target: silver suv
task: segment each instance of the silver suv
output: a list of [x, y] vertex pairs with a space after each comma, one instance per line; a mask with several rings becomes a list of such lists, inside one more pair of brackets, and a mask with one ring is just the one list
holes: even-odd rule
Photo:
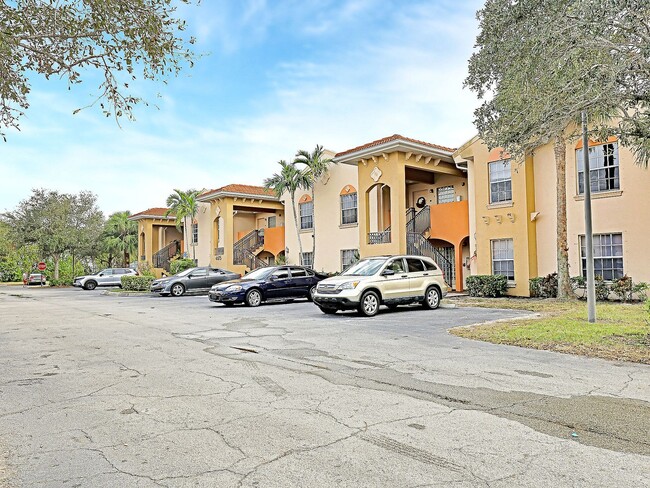
[[318, 285], [313, 299], [324, 314], [333, 314], [342, 309], [357, 309], [360, 314], [366, 316], [375, 316], [383, 303], [392, 309], [402, 304], [420, 303], [427, 309], [437, 309], [442, 299], [450, 289], [445, 282], [442, 271], [432, 259], [421, 256], [400, 255], [372, 257], [361, 260], [344, 271], [341, 275], [323, 280]]
[[81, 287], [87, 290], [93, 290], [99, 286], [121, 286], [121, 277], [125, 275], [135, 275], [138, 273], [134, 270], [129, 268], [107, 268], [96, 274], [76, 277], [73, 282], [73, 286], [77, 287]]

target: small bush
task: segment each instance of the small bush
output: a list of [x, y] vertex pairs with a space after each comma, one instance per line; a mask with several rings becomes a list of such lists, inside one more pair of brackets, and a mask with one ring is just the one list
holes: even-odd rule
[[499, 297], [506, 293], [507, 289], [507, 278], [502, 275], [475, 275], [467, 277], [466, 283], [468, 294], [473, 297]]
[[637, 300], [640, 301], [644, 301], [647, 299], [647, 295], [646, 291], [649, 284], [641, 282], [639, 283], [634, 283], [632, 279], [626, 275], [610, 284], [611, 286], [611, 291], [617, 298], [623, 302], [628, 302]]
[[196, 262], [192, 259], [182, 258], [183, 259], [178, 259], [171, 262], [170, 267], [170, 274], [174, 275], [188, 269], [196, 266]]
[[122, 288], [127, 291], [149, 291], [151, 286], [152, 281], [154, 280], [154, 276], [143, 276], [123, 275], [121, 279]]
[[139, 261], [137, 267], [137, 271], [140, 276], [146, 277], [150, 277], [155, 278], [155, 274], [154, 273], [151, 265], [146, 261]]
[[595, 292], [597, 301], [604, 301], [608, 300], [610, 292], [610, 287], [608, 283], [604, 280], [602, 276], [595, 276]]
[[70, 284], [67, 280], [63, 279], [55, 279], [53, 278], [47, 281], [48, 285], [53, 287], [60, 286], [65, 286]]
[[529, 280], [530, 293], [532, 297], [545, 298], [556, 298], [558, 293], [558, 280], [557, 273], [553, 273], [543, 277], [533, 278]]

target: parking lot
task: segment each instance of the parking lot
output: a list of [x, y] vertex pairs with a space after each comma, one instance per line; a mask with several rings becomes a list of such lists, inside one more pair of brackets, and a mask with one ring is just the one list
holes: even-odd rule
[[210, 303], [206, 297], [119, 296], [99, 290], [0, 287], [0, 487], [91, 487], [289, 487], [544, 486], [645, 486], [649, 485], [650, 367], [470, 341], [447, 334], [449, 327], [525, 316], [527, 312], [464, 308], [382, 310], [375, 318], [361, 318], [352, 312], [324, 316], [311, 302], [228, 308]]

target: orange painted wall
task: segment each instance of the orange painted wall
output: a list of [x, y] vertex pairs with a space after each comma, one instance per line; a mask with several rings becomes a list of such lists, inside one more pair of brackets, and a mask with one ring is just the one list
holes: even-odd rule
[[435, 205], [431, 205], [430, 210], [431, 227], [430, 234], [430, 238], [438, 239], [442, 239], [456, 246], [461, 240], [469, 235], [469, 210], [468, 201], [461, 201]]
[[264, 229], [264, 250], [269, 252], [276, 256], [281, 252], [285, 250], [285, 227], [277, 227]]

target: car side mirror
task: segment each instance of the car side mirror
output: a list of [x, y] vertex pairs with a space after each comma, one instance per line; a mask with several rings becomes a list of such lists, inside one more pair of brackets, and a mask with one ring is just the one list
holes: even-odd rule
[[268, 277], [269, 281], [273, 281], [276, 280], [276, 276], [272, 275]]
[[105, 275], [102, 273], [101, 273], [97, 276], [102, 277]]
[[395, 271], [391, 269], [386, 269], [382, 272], [382, 276], [390, 276], [395, 275]]

